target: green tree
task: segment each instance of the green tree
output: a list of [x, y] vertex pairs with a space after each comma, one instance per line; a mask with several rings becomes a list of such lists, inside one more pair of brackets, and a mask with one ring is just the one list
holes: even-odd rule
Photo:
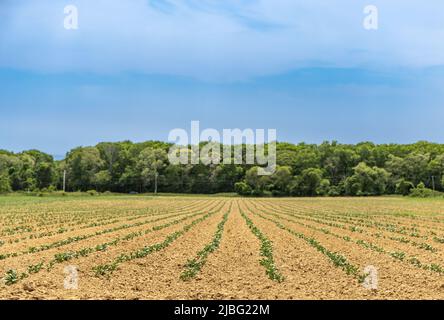
[[262, 176], [258, 174], [258, 169], [260, 168], [256, 166], [247, 170], [245, 177], [245, 181], [252, 189], [254, 194], [257, 195], [262, 195], [266, 189], [268, 185], [270, 185], [271, 181], [269, 176]]
[[49, 162], [41, 162], [35, 165], [35, 175], [37, 186], [40, 189], [47, 188], [53, 184], [55, 175], [54, 174], [54, 167], [53, 163]]
[[[359, 161], [359, 156], [354, 149], [349, 147], [335, 144], [333, 144], [332, 147], [328, 148], [327, 155], [322, 163], [322, 168], [327, 172], [327, 178], [334, 184], [339, 184], [340, 181], [346, 179], [350, 175], [353, 170], [353, 167], [356, 166]], [[328, 147], [324, 145], [324, 150]]]
[[239, 194], [240, 195], [247, 196], [252, 194], [252, 189], [247, 183], [243, 182], [237, 182], [235, 185], [235, 192]]
[[404, 162], [404, 169], [405, 171], [403, 175], [407, 180], [415, 184], [415, 185], [423, 181], [428, 181], [430, 177], [428, 173], [428, 165], [430, 158], [430, 154], [425, 154], [417, 152], [409, 154], [405, 157]]
[[354, 169], [354, 174], [350, 177], [345, 180], [345, 190], [348, 195], [380, 195], [384, 193], [387, 185], [390, 174], [385, 170], [381, 168], [375, 167], [372, 168], [368, 166], [363, 162], [360, 162]]
[[324, 196], [329, 195], [330, 189], [330, 181], [327, 179], [322, 179], [320, 182], [319, 186], [316, 191], [318, 195], [320, 195]]
[[318, 190], [320, 186], [321, 182], [323, 178], [323, 173], [321, 169], [315, 168], [310, 168], [302, 171], [302, 173], [298, 176], [296, 178], [293, 185], [291, 194], [295, 195], [304, 196], [314, 196], [318, 195]]
[[111, 175], [108, 170], [103, 170], [98, 172], [94, 175], [93, 182], [94, 186], [95, 184], [96, 190], [97, 190], [102, 192], [107, 190], [107, 187], [109, 187], [111, 179]]
[[437, 190], [443, 190], [444, 184], [442, 183], [444, 176], [444, 154], [439, 154], [432, 160], [430, 162], [428, 166], [428, 171], [429, 175], [434, 177], [435, 185], [435, 186]]
[[9, 176], [4, 172], [5, 173], [0, 173], [0, 193], [7, 193], [12, 191], [10, 183]]
[[239, 165], [231, 164], [221, 164], [214, 168], [213, 182], [214, 181], [216, 192], [231, 192], [235, 183], [239, 181], [242, 177], [244, 172], [243, 168]]
[[70, 152], [66, 160], [68, 184], [71, 190], [80, 190], [85, 191], [95, 188], [95, 183], [94, 178], [96, 173], [98, 173], [104, 166], [104, 161], [101, 159], [99, 150], [94, 147], [88, 147], [84, 148], [77, 148]]
[[279, 193], [277, 194], [288, 194], [289, 190], [289, 185], [293, 178], [291, 168], [287, 166], [278, 166], [276, 169], [275, 173], [272, 175], [271, 180], [273, 184], [275, 191], [276, 189]]
[[168, 156], [165, 150], [159, 148], [155, 149], [148, 147], [141, 152], [139, 156], [137, 165], [140, 171], [140, 175], [144, 186], [148, 185], [152, 180], [154, 183], [154, 193], [157, 193], [158, 189], [158, 183], [159, 175], [162, 169], [166, 167], [167, 161]]

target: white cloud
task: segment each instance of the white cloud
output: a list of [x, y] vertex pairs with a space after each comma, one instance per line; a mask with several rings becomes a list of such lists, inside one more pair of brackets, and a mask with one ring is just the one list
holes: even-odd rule
[[[209, 80], [241, 80], [256, 76], [275, 74], [301, 67], [322, 66], [382, 68], [387, 67], [425, 67], [444, 63], [444, 21], [440, 14], [444, 6], [440, 0], [431, 0], [425, 5], [413, 0], [370, 1], [379, 7], [380, 17], [380, 28], [377, 32], [362, 29], [363, 9], [368, 1], [339, 0], [335, 1], [255, 0], [150, 0], [75, 0], [62, 2], [50, 0], [28, 1], [19, 0], [15, 1], [5, 0], [0, 6], [0, 34], [0, 67], [27, 69], [45, 72], [81, 72], [116, 73], [130, 71], [151, 74], [165, 74], [189, 76]], [[68, 4], [78, 5], [79, 11], [79, 31], [70, 31], [63, 28], [63, 7]]]

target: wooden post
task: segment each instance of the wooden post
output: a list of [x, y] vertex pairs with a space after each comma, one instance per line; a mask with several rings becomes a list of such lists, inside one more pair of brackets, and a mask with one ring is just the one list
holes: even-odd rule
[[63, 173], [63, 192], [67, 191], [66, 190], [66, 170], [64, 170]]
[[155, 189], [154, 193], [157, 194], [157, 190], [158, 178], [158, 174], [156, 170], [155, 177]]

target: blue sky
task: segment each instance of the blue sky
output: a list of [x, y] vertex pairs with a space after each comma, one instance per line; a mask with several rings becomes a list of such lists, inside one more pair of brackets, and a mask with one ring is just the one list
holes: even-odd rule
[[[444, 2], [437, 0], [422, 1], [404, 0], [379, 1], [319, 0], [304, 1], [292, 0], [96, 0], [55, 1], [51, 0], [1, 0], [0, 5], [0, 148], [16, 151], [35, 148], [60, 156], [74, 146], [95, 144], [101, 141], [167, 139], [169, 131], [175, 128], [189, 128], [191, 120], [200, 120], [202, 128], [277, 128], [278, 140], [294, 142], [306, 141], [316, 143], [333, 139], [348, 143], [363, 141], [407, 143], [424, 140], [444, 143], [444, 40]], [[379, 8], [379, 29], [371, 31], [363, 29], [364, 8], [369, 3]], [[79, 11], [79, 30], [63, 29], [64, 5], [75, 4]]]

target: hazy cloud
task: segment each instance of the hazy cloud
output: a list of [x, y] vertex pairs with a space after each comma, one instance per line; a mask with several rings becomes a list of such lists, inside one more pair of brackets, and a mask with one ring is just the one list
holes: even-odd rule
[[[201, 79], [229, 81], [276, 74], [303, 67], [361, 67], [374, 69], [390, 67], [425, 67], [444, 64], [444, 20], [442, 16], [444, 5], [441, 0], [430, 0], [425, 4], [412, 0], [370, 1], [379, 7], [381, 28], [377, 31], [365, 31], [361, 25], [364, 17], [363, 8], [369, 1], [339, 0], [335, 1], [257, 0], [131, 0], [77, 0], [65, 1], [43, 0], [36, 1], [14, 0], [3, 0], [0, 4], [0, 67], [15, 68], [44, 72], [92, 72], [105, 74], [132, 71], [148, 74], [183, 75]], [[74, 3], [79, 9], [79, 30], [72, 31], [63, 29], [63, 6]]]

